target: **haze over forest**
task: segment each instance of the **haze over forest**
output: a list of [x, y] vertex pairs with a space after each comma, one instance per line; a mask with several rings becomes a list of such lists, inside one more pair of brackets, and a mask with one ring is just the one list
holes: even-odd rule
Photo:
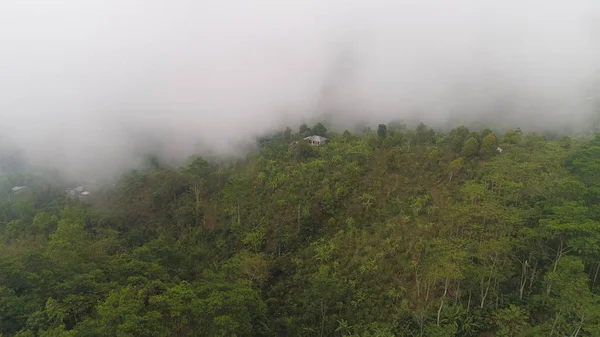
[[56, 168], [70, 174], [113, 172], [132, 164], [133, 154], [150, 151], [178, 159], [204, 150], [223, 155], [238, 154], [260, 134], [284, 127], [324, 120], [332, 130], [350, 128], [359, 123], [378, 123], [416, 117], [432, 127], [482, 121], [491, 127], [518, 126], [531, 129], [585, 131], [600, 98], [600, 2], [591, 0], [571, 1], [393, 1], [389, 0], [203, 1], [9, 1], [0, 1], [0, 139], [3, 149], [19, 150], [32, 163]]
[[477, 337], [600, 336], [600, 1], [370, 0], [139, 1], [127, 0], [50, 1], [0, 0], [0, 337], [181, 337], [188, 336]]

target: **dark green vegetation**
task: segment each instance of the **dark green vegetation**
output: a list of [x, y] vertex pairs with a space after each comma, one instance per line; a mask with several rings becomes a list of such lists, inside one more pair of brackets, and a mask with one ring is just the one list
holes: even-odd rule
[[241, 161], [227, 166], [210, 164], [200, 157], [184, 168], [161, 168], [157, 161], [152, 169], [127, 174], [113, 187], [95, 193], [93, 202], [72, 201], [49, 185], [39, 184], [27, 193], [12, 195], [10, 186], [28, 183], [17, 176], [7, 176], [0, 211], [0, 328], [3, 336], [473, 336], [600, 336], [599, 270], [600, 266], [600, 136], [590, 141], [555, 139], [513, 131], [499, 136], [486, 129], [478, 133], [463, 127], [442, 134], [422, 125], [413, 130], [397, 125], [381, 125], [375, 130], [359, 134], [327, 132], [321, 124], [315, 129], [329, 138], [327, 145], [313, 148], [300, 139], [314, 133], [305, 124], [298, 135], [289, 130], [262, 140], [259, 149]]

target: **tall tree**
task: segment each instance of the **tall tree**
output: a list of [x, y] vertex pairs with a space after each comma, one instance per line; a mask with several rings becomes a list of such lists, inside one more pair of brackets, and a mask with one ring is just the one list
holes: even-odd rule
[[494, 133], [489, 133], [483, 138], [480, 151], [482, 155], [486, 158], [490, 158], [496, 154], [498, 146], [498, 142], [496, 137]]
[[313, 126], [312, 131], [313, 134], [316, 135], [325, 137], [327, 132], [327, 130], [325, 126], [321, 123], [317, 123], [317, 124]]
[[386, 138], [387, 136], [387, 126], [384, 124], [379, 124], [378, 126], [377, 133], [378, 137], [382, 140]]
[[461, 151], [461, 155], [465, 157], [473, 157], [477, 155], [479, 151], [479, 144], [477, 140], [473, 137], [467, 139], [463, 146]]
[[459, 153], [461, 152], [463, 146], [465, 141], [466, 141], [469, 134], [469, 129], [463, 126], [453, 129], [450, 133], [450, 138], [451, 148], [454, 152]]

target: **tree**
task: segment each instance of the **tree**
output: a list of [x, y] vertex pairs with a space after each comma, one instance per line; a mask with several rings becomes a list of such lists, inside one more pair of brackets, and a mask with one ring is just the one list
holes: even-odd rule
[[450, 133], [451, 144], [451, 148], [454, 152], [459, 153], [461, 152], [463, 145], [469, 134], [469, 129], [463, 126], [453, 129]]
[[342, 139], [343, 137], [344, 141], [348, 142], [352, 140], [352, 136], [350, 132], [348, 130], [344, 130], [343, 134], [342, 135]]
[[57, 231], [50, 236], [50, 242], [48, 246], [47, 252], [48, 257], [57, 264], [74, 268], [84, 263], [84, 255], [87, 245], [86, 233], [84, 227], [84, 220], [82, 215], [77, 214], [77, 210], [71, 208], [67, 208], [62, 213], [62, 219], [58, 222]]
[[465, 157], [473, 157], [477, 155], [479, 151], [479, 145], [478, 140], [472, 137], [468, 139], [467, 140], [464, 144], [461, 151], [461, 155]]
[[491, 129], [487, 128], [485, 128], [485, 129], [481, 131], [480, 136], [481, 139], [485, 138], [487, 135], [492, 134], [493, 134], [493, 131]]
[[295, 148], [296, 155], [295, 156], [298, 161], [304, 161], [314, 157], [318, 154], [317, 153], [314, 147], [303, 141], [298, 143]]
[[23, 296], [17, 296], [14, 290], [6, 287], [4, 285], [0, 285], [0, 322], [2, 326], [0, 332], [1, 333], [13, 334], [20, 330], [25, 324], [28, 316], [32, 314], [34, 309], [34, 303], [29, 302], [27, 297]]
[[428, 127], [423, 123], [420, 123], [415, 130], [415, 142], [418, 144], [434, 144], [435, 142], [435, 137], [436, 135], [434, 130]]
[[450, 174], [449, 181], [450, 183], [452, 180], [453, 176], [459, 172], [462, 168], [463, 167], [464, 159], [461, 157], [460, 157], [450, 162], [449, 167]]
[[502, 336], [510, 337], [523, 335], [528, 326], [529, 315], [527, 311], [520, 307], [510, 304], [508, 308], [503, 309], [494, 314], [493, 319], [498, 328], [497, 335]]
[[[600, 235], [600, 223], [589, 219], [589, 211], [582, 202], [578, 202], [570, 201], [561, 206], [553, 207], [551, 216], [547, 219], [540, 219], [540, 225], [539, 232], [549, 243], [554, 256], [553, 261], [552, 272], [556, 272], [557, 268], [562, 257], [571, 252], [575, 252], [584, 256], [597, 255], [599, 253]], [[552, 283], [548, 281], [547, 294], [551, 292]]]
[[335, 320], [328, 319], [334, 314], [333, 311], [337, 303], [343, 298], [344, 290], [344, 286], [332, 271], [329, 266], [320, 266], [317, 272], [311, 275], [307, 286], [303, 292], [300, 300], [312, 326], [314, 327], [314, 335], [323, 336], [331, 335], [335, 331], [336, 327]]
[[207, 177], [213, 172], [212, 168], [209, 162], [204, 159], [203, 157], [199, 156], [193, 158], [193, 160], [186, 170], [187, 173], [193, 174], [197, 176], [206, 178]]
[[291, 140], [292, 136], [292, 130], [288, 127], [287, 126], [283, 134], [285, 140], [289, 142]]
[[[476, 336], [600, 336], [600, 134], [595, 140], [572, 139], [567, 147], [556, 135], [553, 139], [515, 133], [509, 137], [524, 137], [516, 146], [504, 142], [508, 154], [481, 163], [471, 159], [479, 153], [483, 159], [495, 155], [499, 137], [486, 130], [475, 135], [462, 126], [449, 133], [436, 132], [422, 124], [412, 130], [387, 124], [383, 141], [378, 128], [354, 135], [346, 132], [323, 148], [310, 146], [289, 129], [271, 133], [247, 156], [217, 165], [196, 157], [183, 166], [133, 172], [106, 186], [99, 184], [90, 203], [64, 197], [64, 185], [58, 177], [44, 183], [26, 175], [0, 174], [0, 334], [19, 337], [114, 336]], [[28, 185], [28, 193], [13, 193], [11, 187]]]
[[388, 133], [388, 136], [384, 139], [383, 143], [386, 148], [389, 148], [402, 145], [404, 141], [404, 137], [402, 133], [400, 132], [396, 132], [392, 133]]
[[548, 294], [550, 302], [553, 307], [555, 315], [548, 335], [551, 336], [556, 332], [560, 335], [564, 335], [577, 336], [588, 327], [593, 327], [598, 325], [600, 317], [598, 306], [599, 300], [598, 295], [592, 293], [589, 288], [589, 280], [587, 276], [584, 272], [584, 265], [580, 258], [572, 257], [566, 257], [560, 261], [558, 268], [546, 275], [547, 280], [554, 285], [553, 291]]
[[321, 123], [317, 123], [312, 129], [312, 133], [315, 135], [326, 137], [327, 130], [323, 124]]
[[385, 124], [379, 124], [378, 126], [377, 133], [378, 137], [382, 140], [386, 138], [387, 134], [387, 128]]
[[496, 136], [492, 133], [490, 133], [483, 138], [480, 151], [481, 153], [484, 157], [489, 158], [493, 156], [497, 151], [498, 146], [498, 142]]
[[510, 130], [506, 132], [504, 136], [504, 141], [511, 144], [519, 144], [521, 141], [521, 133], [511, 130]]
[[480, 133], [476, 132], [470, 132], [468, 136], [467, 135], [467, 139], [471, 138], [475, 138], [478, 142], [479, 143], [481, 143], [482, 139], [482, 136], [481, 138]]
[[301, 137], [307, 136], [311, 134], [311, 130], [306, 124], [302, 124], [299, 128], [299, 133]]

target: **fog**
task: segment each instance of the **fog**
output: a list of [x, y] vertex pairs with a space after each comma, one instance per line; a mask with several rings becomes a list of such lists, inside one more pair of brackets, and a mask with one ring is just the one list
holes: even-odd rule
[[438, 1], [367, 0], [208, 0], [194, 1], [124, 0], [48, 1], [4, 0], [0, 2], [0, 141], [3, 148], [18, 149], [30, 162], [74, 175], [107, 174], [132, 165], [136, 154], [149, 150], [175, 160], [204, 151], [224, 156], [242, 153], [256, 136], [280, 128], [323, 119], [334, 128], [346, 128], [360, 121], [375, 123], [414, 117], [435, 125], [480, 121], [502, 125], [523, 125], [540, 128], [585, 128], [600, 98], [600, 1], [494, 1], [476, 0]]

